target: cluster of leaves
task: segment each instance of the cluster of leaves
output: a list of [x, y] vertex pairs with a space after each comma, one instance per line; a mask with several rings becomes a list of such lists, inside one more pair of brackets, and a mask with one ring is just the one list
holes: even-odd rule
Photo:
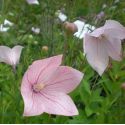
[[[22, 54], [21, 61], [17, 68], [17, 73], [15, 76], [14, 74], [9, 66], [1, 63], [0, 66], [0, 123], [123, 123], [125, 122], [124, 118], [125, 114], [124, 108], [125, 98], [125, 92], [121, 88], [121, 84], [125, 82], [125, 58], [120, 62], [112, 62], [112, 63], [102, 77], [99, 77], [88, 64], [85, 57], [83, 55], [83, 44], [82, 40], [77, 39], [70, 35], [68, 37], [65, 32], [56, 18], [55, 13], [58, 9], [62, 9], [68, 16], [68, 19], [72, 21], [83, 18], [93, 25], [100, 26], [107, 19], [114, 19], [120, 22], [125, 26], [125, 4], [124, 0], [117, 3], [113, 0], [90, 0], [51, 0], [39, 0], [40, 4], [39, 6], [31, 6], [27, 4], [25, 0], [14, 0], [12, 3], [12, 0], [0, 0], [0, 22], [1, 24], [6, 17], [8, 19], [15, 24], [8, 32], [4, 33], [0, 33], [0, 45], [6, 45], [12, 47], [17, 44], [21, 45], [25, 47]], [[79, 86], [75, 91], [70, 94], [78, 108], [79, 112], [78, 116], [71, 117], [57, 116], [45, 114], [41, 116], [31, 117], [22, 117], [23, 107], [23, 102], [22, 98], [20, 94], [20, 88], [22, 77], [28, 66], [35, 60], [44, 58], [49, 57], [53, 55], [61, 54], [63, 52], [65, 59], [63, 63], [67, 65], [71, 66], [85, 73], [84, 79]], [[102, 10], [105, 12], [106, 16], [98, 23], [94, 25], [93, 20], [96, 14]], [[40, 34], [36, 35], [31, 32], [31, 27], [34, 26], [39, 27], [41, 30]], [[48, 51], [41, 50], [44, 45], [48, 46]], [[102, 9], [103, 4], [107, 4], [107, 8]], [[124, 50], [123, 54], [124, 57]]]

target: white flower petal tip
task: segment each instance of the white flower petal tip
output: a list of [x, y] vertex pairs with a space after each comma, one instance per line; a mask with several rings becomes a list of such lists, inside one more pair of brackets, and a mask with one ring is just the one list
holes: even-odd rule
[[83, 39], [85, 35], [85, 33], [89, 33], [95, 29], [95, 27], [89, 24], [85, 24], [85, 23], [79, 20], [75, 21], [74, 23], [77, 27], [78, 30], [75, 34], [74, 32], [74, 36], [80, 39]]
[[58, 14], [58, 18], [59, 18], [61, 22], [65, 22], [67, 19], [67, 17], [64, 13], [60, 12]]
[[39, 5], [39, 1], [37, 0], [27, 0], [28, 4], [34, 4]]
[[103, 4], [102, 6], [102, 10], [103, 9], [107, 8], [107, 4]]
[[115, 0], [114, 3], [116, 4], [120, 2], [120, 0]]
[[33, 28], [31, 28], [32, 32], [34, 32], [35, 34], [39, 34], [40, 32], [40, 28], [31, 27]]
[[23, 98], [24, 102], [24, 116], [34, 116], [42, 114], [44, 112], [51, 114], [57, 115], [70, 116], [78, 115], [78, 111], [73, 101], [68, 94], [69, 93], [73, 91], [80, 83], [83, 77], [83, 73], [77, 70], [67, 66], [60, 66], [62, 62], [62, 55], [59, 55], [40, 60], [38, 60], [32, 63], [32, 64], [28, 69], [24, 75], [21, 86], [21, 94]]
[[4, 21], [4, 25], [13, 26], [13, 23], [6, 19]]
[[5, 19], [3, 24], [0, 24], [0, 32], [7, 32], [10, 28], [10, 26], [13, 26], [13, 23], [6, 19]]
[[23, 47], [19, 45], [16, 46], [12, 48], [12, 49], [6, 46], [0, 46], [0, 62], [3, 62], [12, 66], [13, 67], [17, 67], [15, 66], [19, 63], [20, 57], [22, 50], [24, 47]]
[[121, 45], [122, 39], [125, 39], [125, 27], [123, 26], [118, 22], [113, 20], [107, 20], [104, 26], [101, 27], [95, 30], [91, 33], [89, 33], [85, 34], [84, 43], [84, 47], [83, 45], [84, 51], [84, 52], [89, 63], [95, 71], [97, 71], [100, 76], [101, 76], [107, 67], [109, 62], [109, 58], [110, 56], [113, 60], [120, 61], [121, 61], [122, 57], [121, 58], [122, 53], [121, 55], [122, 46]]
[[1, 24], [0, 27], [0, 32], [6, 32], [11, 28], [3, 26], [3, 24]]

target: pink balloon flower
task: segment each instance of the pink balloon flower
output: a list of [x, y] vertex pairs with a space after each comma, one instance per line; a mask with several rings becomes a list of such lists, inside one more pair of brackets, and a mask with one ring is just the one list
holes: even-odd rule
[[75, 105], [72, 100], [67, 94], [74, 90], [79, 84], [83, 77], [83, 73], [82, 73], [79, 71], [67, 66], [60, 66], [62, 59], [62, 55], [58, 55], [58, 56], [51, 57], [46, 59], [36, 61], [29, 67], [24, 76], [22, 82], [21, 89], [21, 93], [23, 97], [24, 103], [24, 116], [32, 116], [39, 115], [45, 112], [51, 114], [62, 115], [66, 116], [70, 116], [77, 115], [78, 113], [78, 111]]
[[35, 4], [39, 5], [39, 4], [38, 0], [27, 0], [28, 4]]
[[85, 36], [84, 43], [84, 52], [86, 55], [87, 59], [89, 63], [93, 68], [93, 69], [99, 73], [99, 75], [102, 75], [108, 65], [109, 59], [110, 56], [113, 60], [120, 61], [121, 59], [121, 40], [125, 39], [125, 27], [122, 26], [119, 22], [112, 20], [107, 20], [104, 26], [99, 28], [95, 30], [91, 33], [87, 33]]
[[15, 71], [15, 69], [17, 64], [19, 63], [20, 57], [23, 47], [19, 45], [16, 46], [12, 48], [12, 49], [6, 46], [0, 46], [0, 62], [3, 62], [12, 66]]

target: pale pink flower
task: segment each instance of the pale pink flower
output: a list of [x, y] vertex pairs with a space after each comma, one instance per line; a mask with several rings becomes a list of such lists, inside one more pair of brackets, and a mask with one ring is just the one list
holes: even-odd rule
[[10, 65], [15, 69], [17, 64], [19, 63], [21, 52], [23, 48], [23, 47], [18, 45], [18, 46], [13, 47], [12, 49], [6, 46], [0, 46], [0, 62], [3, 62]]
[[39, 1], [37, 0], [27, 0], [28, 4], [35, 4], [39, 5]]
[[76, 107], [71, 98], [67, 94], [74, 90], [79, 84], [82, 79], [83, 75], [81, 72], [74, 69], [70, 67], [66, 66], [60, 66], [62, 59], [62, 55], [58, 55], [58, 56], [51, 57], [46, 59], [35, 61], [28, 69], [24, 75], [22, 82], [21, 89], [21, 93], [23, 97], [24, 103], [24, 116], [32, 116], [39, 115], [45, 112], [51, 114], [61, 115], [68, 116], [78, 115], [78, 112]]
[[125, 27], [122, 26], [119, 22], [112, 20], [107, 20], [104, 26], [97, 29], [91, 33], [89, 33], [85, 35], [84, 44], [84, 52], [86, 55], [87, 59], [89, 63], [93, 68], [95, 70], [100, 74], [98, 75], [102, 75], [102, 74], [108, 65], [109, 59], [109, 57], [117, 61], [120, 61], [121, 59], [121, 40], [124, 39], [125, 39]]

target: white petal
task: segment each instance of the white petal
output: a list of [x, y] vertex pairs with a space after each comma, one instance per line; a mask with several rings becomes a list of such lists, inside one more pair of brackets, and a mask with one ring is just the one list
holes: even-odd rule
[[105, 70], [108, 65], [109, 59], [108, 54], [105, 48], [105, 43], [102, 41], [94, 37], [89, 35], [90, 34], [86, 34], [85, 36], [84, 47], [84, 51], [86, 55], [87, 59], [89, 63], [93, 68], [93, 69], [99, 73], [99, 75], [103, 75], [102, 74]]
[[2, 23], [0, 26], [0, 32], [7, 32], [9, 29], [9, 27], [2, 26], [4, 25]]
[[38, 0], [27, 0], [28, 4], [35, 4], [39, 5], [39, 4]]
[[105, 32], [106, 35], [120, 39], [125, 39], [125, 27], [120, 24], [119, 22], [112, 20], [107, 20], [104, 26]]
[[106, 20], [105, 25], [104, 24], [105, 28], [118, 28], [119, 30], [119, 28], [123, 29], [123, 27], [118, 21], [112, 20]]
[[4, 21], [4, 25], [12, 26], [13, 24], [13, 23], [6, 19]]
[[96, 29], [89, 35], [96, 37], [101, 37], [99, 36], [104, 35], [104, 31], [105, 31], [104, 27], [101, 27]]
[[65, 22], [67, 20], [67, 16], [61, 12], [60, 12], [58, 16], [59, 19], [63, 22]]
[[39, 34], [40, 32], [40, 28], [38, 28], [32, 27], [31, 29], [34, 33]]
[[121, 59], [122, 54], [121, 53], [121, 48], [122, 48], [121, 44], [121, 40], [116, 38], [109, 37], [107, 38], [106, 38], [105, 42], [104, 40], [107, 50], [107, 51], [110, 57], [115, 60], [120, 61]]
[[79, 20], [75, 21], [74, 23], [77, 27], [78, 30], [75, 34], [74, 32], [74, 36], [75, 36], [80, 39], [82, 39], [85, 35], [85, 33], [90, 33], [92, 29], [93, 31], [95, 28], [96, 27], [89, 25], [91, 24], [86, 24], [83, 22]]
[[11, 49], [9, 47], [5, 46], [0, 46], [0, 62], [8, 63], [6, 64], [12, 65], [12, 61], [10, 57], [11, 55]]
[[13, 61], [13, 65], [17, 65], [19, 63], [20, 57], [23, 47], [18, 45], [19, 46], [16, 46], [12, 48], [11, 57]]
[[14, 66], [19, 63], [19, 62], [21, 51], [23, 47], [21, 46], [16, 46], [12, 49], [6, 46], [0, 46], [0, 62], [3, 62], [8, 64]]

